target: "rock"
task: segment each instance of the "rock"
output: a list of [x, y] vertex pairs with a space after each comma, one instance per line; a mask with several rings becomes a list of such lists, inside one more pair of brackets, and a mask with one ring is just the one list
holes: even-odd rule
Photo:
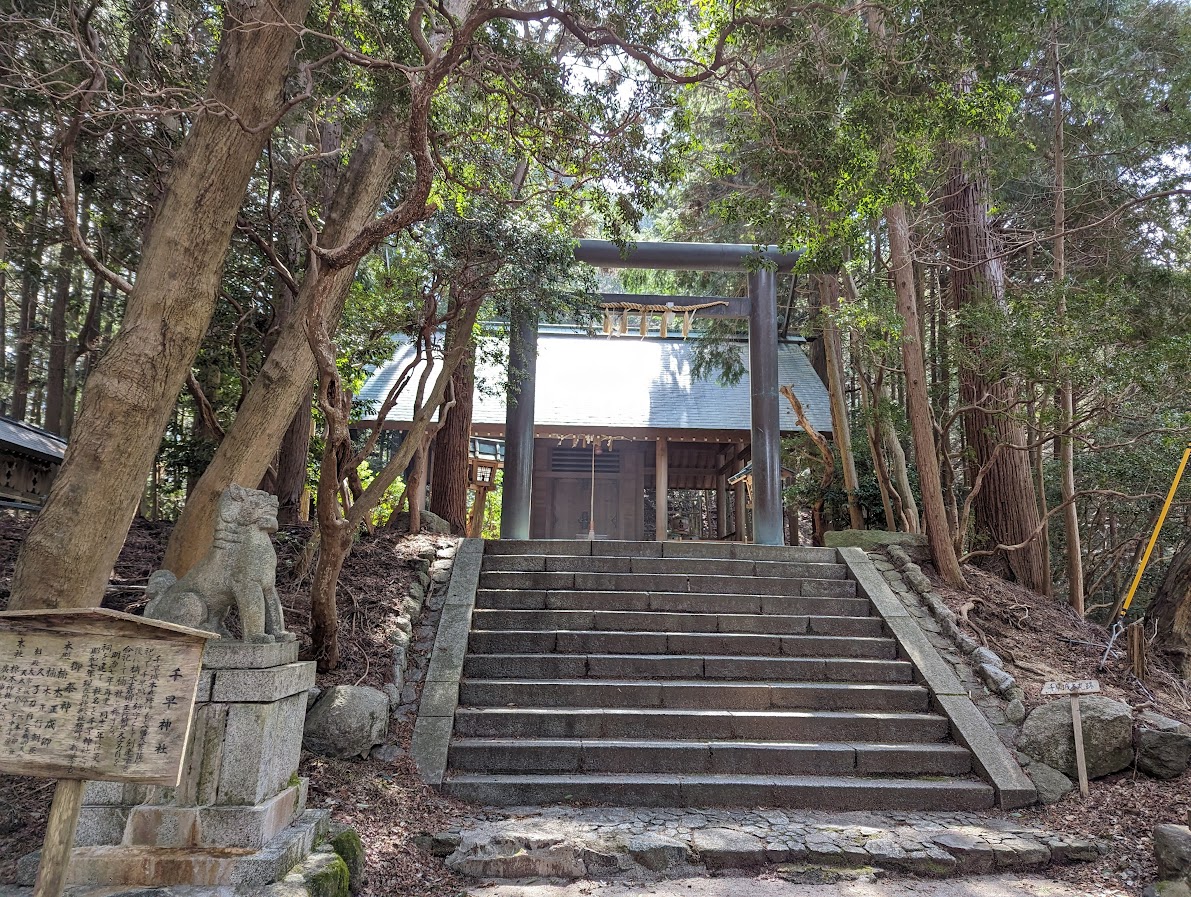
[[400, 704], [401, 691], [395, 683], [386, 683], [381, 690], [388, 700], [390, 707], [390, 712]]
[[986, 874], [992, 872], [994, 864], [993, 849], [983, 840], [961, 831], [945, 831], [932, 838], [933, 843], [944, 849], [956, 859], [959, 870], [966, 874]]
[[1184, 879], [1191, 876], [1191, 827], [1169, 824], [1160, 824], [1153, 829], [1153, 839], [1159, 879], [1167, 880]]
[[904, 577], [914, 590], [924, 595], [930, 592], [932, 587], [929, 579], [920, 570], [908, 569], [904, 572]]
[[1037, 789], [1040, 802], [1044, 804], [1055, 804], [1074, 788], [1073, 782], [1061, 772], [1043, 763], [1036, 762], [1030, 764], [1027, 769], [1027, 773]]
[[626, 848], [629, 854], [637, 863], [654, 872], [660, 872], [677, 863], [689, 862], [691, 852], [689, 846], [684, 842], [654, 833], [646, 832], [630, 836], [627, 841]]
[[371, 687], [338, 685], [327, 688], [306, 717], [302, 747], [319, 755], [342, 758], [360, 757], [367, 758], [373, 746], [383, 742], [388, 723], [389, 700], [384, 693]]
[[955, 641], [960, 650], [966, 655], [970, 655], [980, 648], [979, 643], [970, 636], [965, 633], [961, 633], [955, 637]]
[[418, 847], [436, 857], [443, 858], [450, 856], [459, 846], [461, 842], [461, 836], [455, 832], [444, 832], [432, 834], [423, 832], [416, 835], [413, 839], [413, 843]]
[[[1125, 769], [1133, 762], [1132, 733], [1132, 714], [1128, 705], [1103, 696], [1092, 695], [1081, 698], [1082, 731], [1089, 778], [1097, 778]], [[1018, 741], [1019, 750], [1072, 778], [1076, 777], [1074, 741], [1070, 701], [1059, 700], [1034, 709], [1025, 719]]]
[[1009, 702], [1006, 708], [1005, 713], [1007, 721], [1014, 725], [1020, 725], [1024, 720], [1026, 715], [1026, 711], [1023, 701], [1014, 696]]
[[388, 763], [393, 763], [406, 756], [406, 751], [394, 744], [384, 744], [374, 747], [370, 755], [371, 759]]
[[[451, 528], [449, 523], [437, 515], [427, 510], [422, 510], [420, 514], [420, 532], [444, 535], [451, 535]], [[409, 532], [409, 511], [403, 511], [388, 525], [399, 532]], [[430, 548], [426, 550], [431, 560], [435, 557], [436, 549]]]
[[1149, 886], [1143, 891], [1143, 895], [1152, 895], [1152, 897], [1191, 897], [1191, 884], [1184, 880], [1158, 882]]
[[365, 871], [366, 859], [362, 841], [358, 833], [352, 828], [345, 826], [330, 838], [328, 842], [347, 868], [349, 875], [349, 885], [351, 894], [358, 894], [362, 891], [365, 880]]
[[1191, 763], [1191, 728], [1178, 721], [1147, 710], [1142, 712], [1139, 717], [1140, 726], [1138, 740], [1137, 768], [1142, 772], [1159, 779], [1173, 779], [1183, 774]]
[[985, 647], [980, 647], [971, 652], [971, 659], [974, 664], [982, 665], [987, 664], [999, 668], [1003, 668], [1003, 663], [999, 656], [989, 649]]
[[307, 712], [316, 703], [318, 698], [322, 694], [322, 690], [316, 686], [309, 689], [307, 693]]
[[454, 871], [467, 876], [486, 878], [531, 878], [535, 877], [580, 878], [586, 874], [586, 868], [580, 859], [576, 847], [560, 836], [505, 831], [497, 833], [471, 832], [463, 836], [458, 847], [446, 860], [446, 865]]
[[692, 844], [700, 859], [708, 868], [739, 868], [760, 865], [768, 862], [764, 842], [759, 838], [747, 833], [725, 828], [709, 828], [692, 833]]
[[1014, 678], [998, 666], [990, 663], [981, 663], [976, 669], [981, 678], [991, 690], [998, 694], [1005, 692], [1015, 684]]
[[346, 863], [337, 853], [331, 852], [323, 853], [315, 852], [300, 866], [310, 897], [347, 897], [351, 893], [350, 872]]

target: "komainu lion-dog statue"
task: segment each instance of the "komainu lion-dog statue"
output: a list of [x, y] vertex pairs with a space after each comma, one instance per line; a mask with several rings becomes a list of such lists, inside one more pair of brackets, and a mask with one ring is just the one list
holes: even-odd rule
[[296, 635], [285, 631], [282, 611], [275, 584], [277, 556], [269, 535], [277, 531], [278, 498], [265, 492], [232, 484], [219, 497], [213, 546], [180, 580], [169, 570], [158, 570], [148, 579], [146, 617], [209, 631], [230, 639], [225, 621], [233, 606], [237, 609], [244, 641], [258, 643], [296, 640]]

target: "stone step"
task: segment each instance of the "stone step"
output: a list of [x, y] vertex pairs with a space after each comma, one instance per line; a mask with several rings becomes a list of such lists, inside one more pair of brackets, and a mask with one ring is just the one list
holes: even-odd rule
[[484, 739], [460, 738], [451, 742], [449, 766], [459, 771], [495, 774], [522, 773], [654, 773], [661, 771], [681, 774], [907, 776], [962, 776], [971, 773], [971, 755], [966, 749], [954, 744], [797, 743], [793, 742], [684, 741], [545, 739]]
[[819, 711], [773, 710], [741, 711], [650, 708], [514, 708], [461, 706], [456, 710], [454, 732], [459, 737], [498, 738], [620, 738], [795, 741], [806, 742], [870, 741], [884, 743], [920, 743], [941, 741], [948, 736], [949, 727], [945, 718], [936, 714], [853, 711]]
[[494, 555], [485, 557], [482, 567], [483, 572], [515, 572], [532, 573], [541, 572], [631, 574], [726, 575], [740, 577], [842, 579], [846, 578], [846, 569], [843, 564], [788, 561], [695, 558], [652, 558], [550, 555]]
[[680, 654], [748, 656], [765, 656], [897, 659], [897, 644], [892, 638], [843, 637], [839, 636], [648, 632], [579, 631], [562, 632], [513, 630], [492, 631], [472, 630], [469, 637], [469, 652], [477, 654]]
[[605, 805], [676, 807], [699, 807], [722, 806], [807, 808], [840, 810], [907, 810], [970, 811], [991, 809], [995, 796], [990, 786], [972, 779], [921, 780], [898, 778], [864, 778], [840, 776], [765, 776], [645, 774], [499, 775], [465, 773], [451, 775], [443, 785], [448, 793], [463, 800], [490, 805], [543, 805], [578, 802]]
[[565, 679], [478, 680], [466, 679], [460, 685], [460, 703], [476, 707], [538, 707], [716, 709], [733, 710], [812, 709], [840, 711], [856, 710], [902, 712], [923, 712], [929, 709], [929, 693], [923, 686], [849, 683], [750, 683], [693, 681], [587, 680]]
[[758, 681], [813, 681], [910, 683], [913, 679], [913, 668], [909, 661], [847, 658], [810, 658], [696, 655], [542, 654], [470, 654], [464, 660], [464, 677], [479, 679], [519, 678], [568, 679], [582, 678], [603, 679], [635, 678], [651, 680], [668, 679], [692, 679]]
[[661, 574], [561, 572], [481, 572], [478, 588], [507, 590], [514, 589], [557, 591], [565, 590], [655, 592], [681, 592], [802, 596], [802, 579], [818, 581], [833, 579], [843, 581], [842, 568], [839, 576], [828, 575], [833, 568], [826, 565], [817, 565], [813, 571], [802, 577], [743, 577], [709, 574], [692, 575], [680, 574]]
[[642, 542], [607, 540], [497, 540], [485, 542], [485, 556], [542, 554], [547, 555], [658, 558], [695, 558], [769, 560], [781, 562], [835, 563], [838, 557], [834, 549], [811, 547], [767, 546], [730, 542], [692, 542], [688, 541]]
[[473, 628], [480, 630], [520, 630], [581, 631], [742, 633], [761, 634], [806, 634], [840, 636], [880, 637], [885, 631], [881, 618], [872, 617], [736, 614], [671, 613], [654, 611], [558, 610], [510, 610], [478, 609], [473, 612]]
[[870, 616], [873, 608], [867, 599], [855, 597], [856, 583], [848, 580], [803, 580], [800, 586], [801, 596], [785, 596], [675, 592], [648, 592], [569, 590], [511, 590], [481, 589], [477, 591], [475, 607], [479, 609], [541, 610], [627, 610], [693, 613], [747, 613], [849, 616]]

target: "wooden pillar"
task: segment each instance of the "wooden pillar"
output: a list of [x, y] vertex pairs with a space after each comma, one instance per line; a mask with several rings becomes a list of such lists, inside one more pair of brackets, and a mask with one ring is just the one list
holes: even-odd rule
[[482, 535], [485, 519], [486, 499], [490, 486], [475, 486], [474, 492], [475, 496], [472, 507], [472, 511], [466, 529], [466, 535], [471, 538], [477, 538]]
[[656, 533], [655, 538], [659, 541], [666, 541], [668, 529], [668, 443], [664, 437], [659, 437], [655, 444], [655, 525]]
[[727, 485], [727, 475], [722, 469], [726, 462], [725, 453], [721, 452], [716, 455], [716, 483], [717, 535], [721, 540], [728, 534]]
[[[735, 537], [736, 541], [745, 542], [749, 541], [748, 532], [751, 519], [747, 509], [747, 491], [745, 482], [743, 478], [734, 485], [734, 515]], [[740, 467], [743, 467], [743, 459], [744, 443], [737, 443], [736, 458], [742, 461]]]

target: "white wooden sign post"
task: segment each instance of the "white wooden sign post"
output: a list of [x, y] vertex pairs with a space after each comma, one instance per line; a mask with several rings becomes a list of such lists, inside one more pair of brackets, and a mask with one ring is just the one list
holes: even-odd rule
[[0, 773], [57, 778], [33, 897], [59, 897], [62, 891], [85, 784], [89, 780], [177, 786], [187, 745], [204, 646], [211, 633], [103, 609], [11, 611], [0, 613]]
[[1077, 771], [1081, 796], [1085, 798], [1089, 797], [1089, 789], [1085, 754], [1082, 733], [1082, 724], [1080, 706], [1080, 695], [1099, 693], [1100, 686], [1097, 680], [1082, 680], [1070, 682], [1048, 682], [1044, 684], [1041, 694], [1045, 696], [1070, 696]]

